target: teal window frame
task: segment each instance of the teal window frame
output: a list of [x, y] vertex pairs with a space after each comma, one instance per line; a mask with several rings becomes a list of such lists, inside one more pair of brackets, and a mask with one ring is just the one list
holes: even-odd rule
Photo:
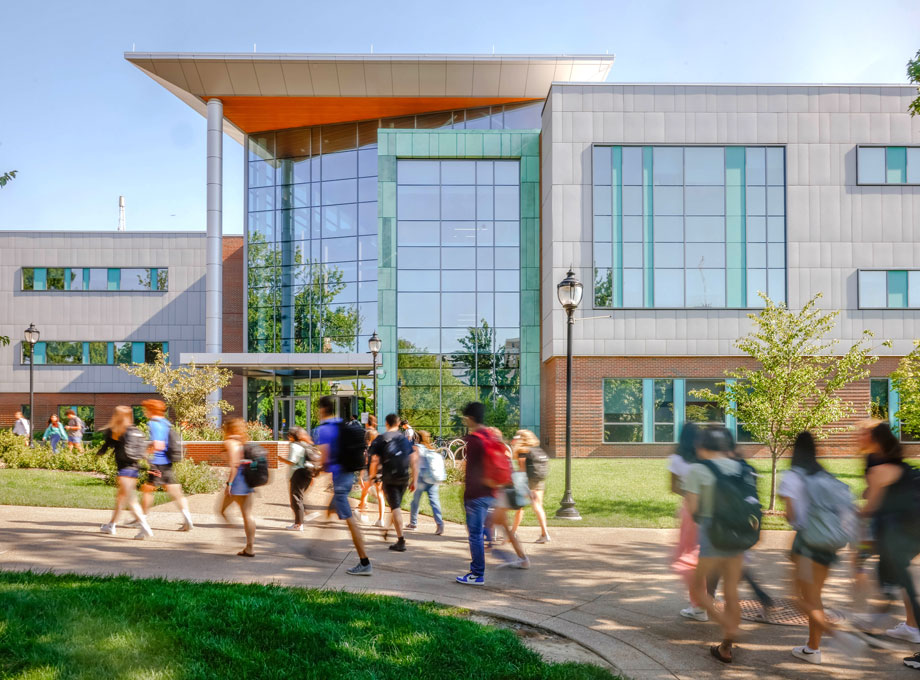
[[115, 291], [120, 290], [120, 286], [121, 272], [120, 268], [109, 268], [107, 275], [107, 289], [110, 291]]
[[[920, 299], [913, 299], [910, 295], [910, 280], [915, 279], [920, 290], [920, 269], [894, 269], [890, 270], [874, 269], [857, 269], [857, 309], [920, 309]], [[884, 306], [868, 306], [864, 304], [863, 279], [863, 273], [881, 273], [885, 274]], [[913, 298], [920, 298], [916, 294]]]
[[[109, 366], [116, 365], [115, 354], [115, 341], [40, 341], [35, 344], [35, 365], [64, 366]], [[69, 342], [81, 344], [80, 352], [81, 361], [77, 363], [47, 363], [47, 342]], [[169, 341], [128, 341], [131, 345], [131, 351], [132, 363], [145, 363], [146, 345], [151, 344], [162, 344], [163, 352], [168, 358], [169, 352]], [[91, 358], [90, 347], [92, 343], [106, 344], [106, 363], [92, 363]], [[20, 358], [21, 365], [29, 365], [29, 359], [26, 351], [28, 344], [22, 343]]]
[[39, 268], [34, 268], [33, 272], [33, 286], [32, 290], [39, 291], [43, 291], [47, 289], [47, 269], [43, 267]]
[[[34, 292], [103, 292], [99, 290], [90, 290], [91, 271], [93, 267], [21, 267], [21, 291]], [[150, 288], [143, 290], [126, 290], [122, 292], [128, 293], [163, 292], [168, 291], [168, 267], [151, 267], [147, 268], [150, 278]], [[122, 269], [145, 269], [144, 267], [116, 268], [94, 267], [97, 269], [107, 269], [107, 284], [106, 291], [121, 291], [120, 282]], [[64, 284], [62, 289], [48, 290], [48, 269], [63, 269], [64, 275]], [[72, 287], [72, 279], [77, 276], [81, 277], [82, 287], [78, 288]], [[27, 286], [27, 274], [31, 272], [32, 282], [31, 286]], [[160, 286], [160, 277], [162, 273], [164, 285]]]
[[[914, 160], [920, 160], [920, 146], [912, 145], [892, 146], [868, 144], [870, 145], [856, 145], [857, 171], [857, 185], [869, 186], [892, 185], [899, 185], [916, 186], [920, 185], [920, 168], [909, 167], [912, 155]], [[862, 149], [884, 149], [885, 154], [884, 167], [884, 181], [868, 182], [860, 181], [859, 165]], [[915, 177], [914, 181], [909, 181], [911, 176]], [[915, 153], [908, 153], [909, 149]]]

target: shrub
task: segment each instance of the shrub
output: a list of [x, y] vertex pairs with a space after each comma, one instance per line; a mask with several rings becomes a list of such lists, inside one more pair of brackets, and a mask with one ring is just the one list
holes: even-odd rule
[[[192, 427], [183, 429], [182, 434], [185, 441], [221, 441], [224, 437], [221, 429], [209, 425], [205, 427]], [[258, 421], [249, 421], [246, 423], [248, 436], [251, 441], [273, 441], [272, 430]]]

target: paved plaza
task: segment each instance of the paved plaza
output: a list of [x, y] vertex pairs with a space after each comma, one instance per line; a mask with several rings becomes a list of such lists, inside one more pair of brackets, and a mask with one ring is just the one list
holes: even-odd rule
[[[150, 515], [156, 537], [145, 541], [133, 541], [134, 530], [121, 528], [115, 537], [100, 535], [98, 526], [109, 519], [110, 511], [8, 506], [0, 507], [0, 568], [11, 570], [47, 570], [88, 574], [130, 574], [141, 577], [252, 582], [370, 592], [445, 603], [538, 626], [578, 641], [634, 680], [729, 678], [917, 678], [917, 673], [901, 665], [901, 658], [913, 651], [906, 642], [901, 652], [867, 651], [861, 658], [851, 658], [827, 642], [823, 666], [810, 666], [791, 657], [789, 649], [806, 641], [804, 627], [745, 623], [734, 666], [723, 667], [709, 657], [707, 646], [718, 639], [718, 626], [682, 620], [677, 613], [686, 603], [682, 582], [669, 570], [668, 559], [675, 537], [674, 530], [582, 528], [556, 528], [550, 545], [534, 545], [539, 529], [525, 526], [520, 533], [533, 562], [530, 571], [496, 569], [497, 559], [489, 559], [486, 587], [472, 588], [453, 583], [454, 577], [465, 572], [469, 558], [464, 526], [448, 523], [444, 537], [433, 535], [434, 522], [423, 516], [418, 532], [407, 532], [408, 551], [402, 554], [389, 551], [377, 528], [364, 528], [374, 572], [373, 578], [354, 578], [344, 573], [357, 560], [343, 522], [316, 518], [302, 534], [284, 530], [291, 520], [283, 478], [277, 474], [274, 483], [260, 491], [256, 506], [258, 529], [253, 560], [235, 556], [243, 542], [241, 526], [225, 527], [213, 515], [215, 495], [190, 498], [197, 527], [193, 533], [177, 532], [181, 518], [172, 503], [157, 507]], [[788, 562], [783, 553], [792, 536], [784, 532], [766, 532], [751, 562], [772, 595], [788, 595]], [[827, 605], [846, 605], [848, 584], [843, 567], [836, 567], [826, 590]], [[323, 477], [309, 496], [314, 510], [321, 510], [328, 498]]]

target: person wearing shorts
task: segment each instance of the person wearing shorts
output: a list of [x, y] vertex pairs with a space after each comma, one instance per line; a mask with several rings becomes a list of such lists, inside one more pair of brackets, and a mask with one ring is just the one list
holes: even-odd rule
[[117, 406], [105, 432], [105, 439], [96, 455], [103, 455], [109, 451], [113, 451], [117, 470], [117, 487], [115, 508], [110, 522], [102, 525], [99, 530], [104, 534], [115, 535], [117, 521], [124, 507], [128, 506], [134, 514], [143, 534], [148, 537], [154, 535], [136, 498], [136, 486], [139, 475], [138, 462], [128, 457], [126, 450], [126, 443], [129, 437], [137, 437], [137, 442], [144, 444], [143, 434], [134, 427], [132, 410], [126, 406]]
[[[401, 512], [401, 504], [405, 493], [417, 467], [414, 446], [400, 430], [400, 420], [394, 413], [386, 416], [386, 431], [375, 439], [369, 450], [370, 463], [370, 474], [372, 479], [380, 469], [382, 473], [382, 484], [384, 496], [391, 511], [391, 522], [397, 536], [397, 542], [391, 545], [390, 549], [402, 553], [407, 549], [402, 529]], [[408, 458], [409, 468], [408, 475], [399, 477], [390, 477], [388, 464], [391, 457], [402, 455]], [[388, 530], [384, 529], [383, 535], [386, 540]]]
[[241, 418], [231, 418], [224, 423], [223, 428], [225, 450], [231, 472], [225, 488], [225, 493], [220, 508], [220, 515], [226, 520], [225, 512], [233, 502], [240, 508], [243, 521], [246, 542], [244, 548], [236, 554], [239, 556], [251, 557], [255, 555], [253, 547], [256, 527], [252, 513], [253, 499], [253, 490], [246, 480], [245, 470], [249, 462], [244, 457], [244, 447], [248, 440], [246, 424]]

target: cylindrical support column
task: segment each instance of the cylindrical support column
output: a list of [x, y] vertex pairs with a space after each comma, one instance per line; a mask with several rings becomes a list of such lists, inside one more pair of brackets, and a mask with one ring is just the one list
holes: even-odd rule
[[[207, 193], [207, 241], [206, 264], [206, 305], [205, 352], [210, 353], [218, 353], [222, 351], [222, 162], [223, 108], [222, 101], [218, 99], [210, 99], [207, 103], [207, 162], [206, 171]], [[209, 396], [209, 402], [215, 404], [222, 398], [218, 389]], [[211, 412], [212, 416], [219, 425], [221, 413], [215, 406]]]

